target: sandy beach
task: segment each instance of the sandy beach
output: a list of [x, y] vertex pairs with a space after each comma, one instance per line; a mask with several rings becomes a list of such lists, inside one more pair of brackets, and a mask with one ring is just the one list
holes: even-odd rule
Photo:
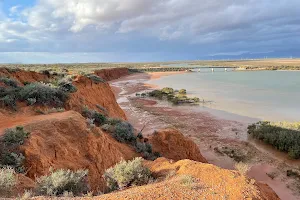
[[[248, 140], [247, 127], [250, 121], [244, 120], [241, 116], [241, 120], [234, 120], [226, 118], [221, 114], [209, 110], [201, 111], [192, 106], [173, 106], [163, 101], [159, 101], [151, 99], [136, 97], [135, 93], [156, 88], [156, 86], [145, 84], [148, 80], [185, 72], [157, 72], [152, 73], [143, 73], [133, 74], [111, 82], [110, 83], [113, 88], [119, 104], [125, 112], [129, 122], [133, 124], [137, 129], [142, 130], [144, 135], [150, 135], [155, 130], [168, 127], [173, 127], [181, 131], [187, 137], [193, 140], [198, 146], [203, 156], [211, 163], [223, 168], [230, 169], [234, 169], [237, 162], [245, 162], [249, 167], [248, 176], [266, 183], [283, 199], [300, 199], [295, 180], [286, 177], [286, 170], [296, 168], [300, 163], [296, 161], [289, 160], [287, 156], [279, 154], [280, 156], [271, 148], [267, 151], [263, 145], [258, 145]], [[268, 174], [276, 173], [276, 178], [272, 179]]]

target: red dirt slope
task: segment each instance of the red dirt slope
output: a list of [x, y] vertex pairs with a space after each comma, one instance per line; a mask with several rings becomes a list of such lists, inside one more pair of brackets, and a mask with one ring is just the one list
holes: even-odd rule
[[89, 182], [92, 188], [92, 190], [103, 189], [104, 183], [102, 177], [104, 171], [124, 158], [125, 160], [134, 158], [138, 155], [133, 149], [126, 145], [118, 142], [110, 136], [102, 131], [98, 128], [94, 128], [93, 130], [89, 130], [84, 118], [79, 113], [72, 111], [62, 113], [58, 113], [47, 116], [44, 120], [33, 122], [24, 126], [26, 130], [31, 132], [30, 137], [21, 148], [24, 152], [26, 159], [26, 169], [28, 169], [28, 176], [31, 178], [47, 174], [49, 172], [49, 168], [57, 169], [62, 168], [75, 170], [78, 169], [89, 169]]
[[70, 99], [66, 103], [66, 110], [73, 110], [81, 112], [83, 107], [87, 106], [91, 109], [102, 111], [96, 106], [99, 105], [108, 110], [108, 115], [115, 118], [126, 119], [126, 116], [124, 112], [120, 107], [116, 101], [114, 94], [111, 88], [108, 83], [96, 83], [84, 76], [79, 76], [77, 80], [72, 83], [77, 87], [77, 92], [70, 94]]
[[149, 139], [153, 147], [153, 150], [157, 152], [161, 152], [162, 156], [176, 161], [184, 159], [188, 159], [197, 161], [205, 163], [207, 163], [207, 160], [202, 156], [198, 147], [195, 143], [187, 138], [181, 133], [178, 130], [174, 129], [165, 129], [154, 133]]
[[21, 83], [28, 82], [44, 81], [48, 79], [48, 76], [43, 74], [31, 71], [19, 70], [9, 70], [9, 71], [5, 68], [0, 68], [0, 77], [2, 76], [6, 77], [10, 77], [15, 79]]
[[[164, 158], [160, 158], [152, 162], [146, 162], [146, 164], [155, 175], [158, 178], [163, 178], [167, 176], [168, 178], [160, 182], [138, 187], [134, 187], [126, 190], [96, 197], [95, 199], [116, 200], [127, 200], [131, 199], [140, 200], [149, 200], [156, 199], [160, 200], [171, 199], [175, 200], [188, 199], [207, 199], [209, 200], [224, 199], [236, 200], [247, 199], [279, 200], [278, 196], [268, 186], [255, 183], [240, 174], [236, 171], [222, 169], [213, 165], [189, 160], [183, 160], [173, 163]], [[192, 179], [189, 178], [190, 175]]]
[[109, 81], [117, 79], [123, 76], [129, 75], [129, 71], [128, 68], [110, 68], [112, 69], [108, 69], [96, 70], [94, 73], [98, 76], [102, 78], [107, 81]]

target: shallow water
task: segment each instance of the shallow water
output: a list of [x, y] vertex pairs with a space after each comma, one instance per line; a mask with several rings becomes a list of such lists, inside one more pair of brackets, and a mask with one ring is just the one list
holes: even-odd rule
[[207, 101], [214, 101], [211, 103], [205, 104], [206, 107], [231, 112], [237, 114], [265, 120], [278, 121], [300, 121], [300, 71], [231, 71], [229, 68], [227, 72], [223, 69], [217, 69], [213, 72], [209, 69], [201, 69], [201, 72], [187, 73], [162, 77], [158, 79], [151, 80], [147, 83], [158, 85], [160, 88], [165, 87], [171, 87], [177, 89], [185, 88], [188, 92], [188, 95], [196, 96]]

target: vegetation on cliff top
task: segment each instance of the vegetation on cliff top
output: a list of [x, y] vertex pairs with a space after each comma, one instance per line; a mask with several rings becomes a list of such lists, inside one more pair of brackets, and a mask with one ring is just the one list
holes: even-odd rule
[[37, 82], [33, 83], [29, 83], [23, 86], [19, 86], [13, 79], [7, 78], [0, 78], [6, 86], [0, 86], [0, 103], [2, 103], [2, 107], [8, 107], [17, 110], [17, 101], [25, 102], [29, 105], [40, 105], [56, 107], [62, 107], [68, 98], [70, 92], [76, 92], [76, 87], [70, 82], [61, 82], [57, 85], [50, 83], [41, 83]]

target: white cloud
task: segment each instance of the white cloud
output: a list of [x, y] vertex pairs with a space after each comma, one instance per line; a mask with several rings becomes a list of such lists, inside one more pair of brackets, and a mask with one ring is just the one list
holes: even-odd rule
[[[180, 50], [183, 42], [187, 45], [201, 47], [206, 50], [206, 45], [225, 44], [233, 49], [224, 49], [230, 52], [238, 52], [242, 49], [267, 47], [263, 51], [267, 50], [270, 45], [282, 46], [279, 41], [284, 38], [289, 45], [289, 41], [299, 42], [297, 36], [300, 32], [299, 0], [279, 0], [275, 2], [271, 0], [192, 0], [82, 0], [39, 0], [33, 7], [17, 6], [11, 7], [10, 12], [11, 16], [4, 16], [0, 8], [0, 51], [29, 51], [64, 51], [68, 50], [85, 51], [102, 51], [112, 50], [114, 44], [117, 50], [153, 51], [160, 47], [153, 45], [152, 49], [144, 44], [145, 38], [153, 40], [148, 44], [155, 43], [160, 44], [162, 49], [164, 44], [171, 40], [181, 44], [176, 46]], [[173, 51], [175, 46], [171, 46], [168, 51]], [[222, 48], [213, 52], [224, 52]], [[18, 15], [17, 19], [11, 15]], [[138, 43], [139, 38], [142, 42]]]
[[10, 8], [10, 16], [12, 16], [16, 14], [17, 12], [18, 14], [18, 12], [21, 7], [21, 5], [17, 5]]

